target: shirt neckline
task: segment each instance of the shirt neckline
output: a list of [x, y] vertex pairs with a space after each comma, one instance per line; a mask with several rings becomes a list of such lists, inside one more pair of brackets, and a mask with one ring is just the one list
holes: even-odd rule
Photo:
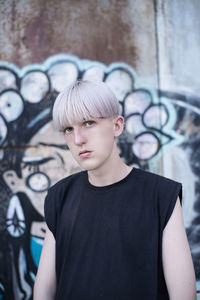
[[133, 174], [135, 173], [135, 169], [134, 166], [131, 170], [125, 177], [118, 181], [108, 185], [102, 186], [96, 186], [90, 183], [88, 178], [88, 174], [87, 171], [84, 171], [84, 183], [85, 187], [86, 187], [91, 190], [100, 191], [107, 191], [113, 189], [115, 187], [120, 185], [128, 180], [129, 180], [129, 179], [132, 175]]

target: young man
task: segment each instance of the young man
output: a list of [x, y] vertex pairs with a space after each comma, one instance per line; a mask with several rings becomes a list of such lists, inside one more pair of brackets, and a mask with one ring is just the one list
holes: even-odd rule
[[53, 120], [56, 128], [64, 133], [66, 142], [74, 158], [85, 171], [70, 176], [60, 181], [50, 189], [45, 200], [45, 218], [48, 226], [45, 239], [34, 289], [34, 300], [66, 299], [71, 300], [85, 299], [133, 300], [154, 300], [158, 299], [183, 300], [196, 300], [194, 270], [183, 222], [179, 197], [181, 197], [181, 184], [157, 175], [127, 166], [120, 158], [116, 142], [117, 137], [123, 132], [124, 120], [120, 115], [118, 101], [105, 83], [85, 81], [78, 81], [66, 88], [56, 99], [53, 111]]

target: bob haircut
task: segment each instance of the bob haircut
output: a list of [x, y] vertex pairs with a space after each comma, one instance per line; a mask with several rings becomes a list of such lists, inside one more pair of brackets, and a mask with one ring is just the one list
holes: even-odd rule
[[118, 100], [110, 89], [105, 83], [99, 81], [97, 82], [85, 80], [81, 81], [77, 81], [65, 88], [57, 97], [54, 104], [53, 111], [53, 123], [56, 130], [62, 131], [73, 124], [83, 122], [84, 120], [88, 120], [92, 118], [105, 118], [118, 116], [120, 113], [120, 106]]

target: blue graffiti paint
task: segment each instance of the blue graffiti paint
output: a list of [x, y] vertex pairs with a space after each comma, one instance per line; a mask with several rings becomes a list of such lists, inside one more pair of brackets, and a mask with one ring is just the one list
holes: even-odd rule
[[34, 264], [35, 262], [36, 267], [38, 267], [40, 258], [43, 245], [44, 240], [41, 238], [35, 237], [31, 237], [30, 244], [31, 242], [31, 253], [33, 258]]
[[[104, 81], [106, 81], [109, 76], [117, 72], [121, 72], [123, 74], [132, 78], [132, 83], [129, 89], [123, 93], [125, 95], [134, 92], [135, 90], [142, 89], [147, 91], [151, 94], [152, 102], [151, 106], [160, 103], [160, 99], [158, 96], [156, 91], [153, 87], [143, 84], [138, 77], [134, 69], [129, 65], [125, 63], [121, 62], [115, 62], [107, 66], [101, 62], [81, 59], [74, 55], [61, 53], [50, 57], [41, 64], [34, 64], [23, 67], [21, 70], [16, 66], [12, 64], [4, 62], [0, 62], [0, 68], [6, 68], [17, 75], [22, 80], [26, 75], [26, 74], [34, 71], [38, 71], [43, 72], [48, 76], [48, 71], [53, 67], [60, 64], [65, 63], [70, 63], [74, 65], [78, 69], [79, 73], [78, 77], [80, 78], [88, 70], [92, 68], [98, 67], [102, 69], [104, 73]], [[160, 158], [161, 155], [172, 147], [179, 145], [183, 142], [183, 136], [175, 131], [173, 128], [174, 124], [176, 121], [176, 112], [173, 105], [166, 99], [161, 99], [161, 102], [165, 107], [169, 117], [166, 124], [163, 126], [159, 132], [156, 128], [146, 128], [146, 131], [150, 131], [160, 139], [164, 140], [164, 143], [161, 142], [162, 147], [162, 151], [158, 151], [158, 153], [152, 157], [154, 160]], [[42, 112], [34, 117], [27, 125], [27, 128], [31, 128], [37, 121], [45, 116], [50, 112], [48, 108]], [[171, 138], [165, 143], [165, 137], [168, 136]], [[121, 99], [122, 106], [125, 99]], [[141, 118], [143, 117], [141, 114]]]
[[3, 300], [4, 296], [4, 294], [5, 290], [3, 285], [4, 284], [0, 283], [0, 300]]

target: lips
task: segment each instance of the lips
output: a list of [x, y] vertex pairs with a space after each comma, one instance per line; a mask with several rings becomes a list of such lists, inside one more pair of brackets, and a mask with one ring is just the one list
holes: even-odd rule
[[79, 152], [79, 157], [82, 158], [86, 158], [90, 156], [92, 152], [87, 150], [86, 150]]

